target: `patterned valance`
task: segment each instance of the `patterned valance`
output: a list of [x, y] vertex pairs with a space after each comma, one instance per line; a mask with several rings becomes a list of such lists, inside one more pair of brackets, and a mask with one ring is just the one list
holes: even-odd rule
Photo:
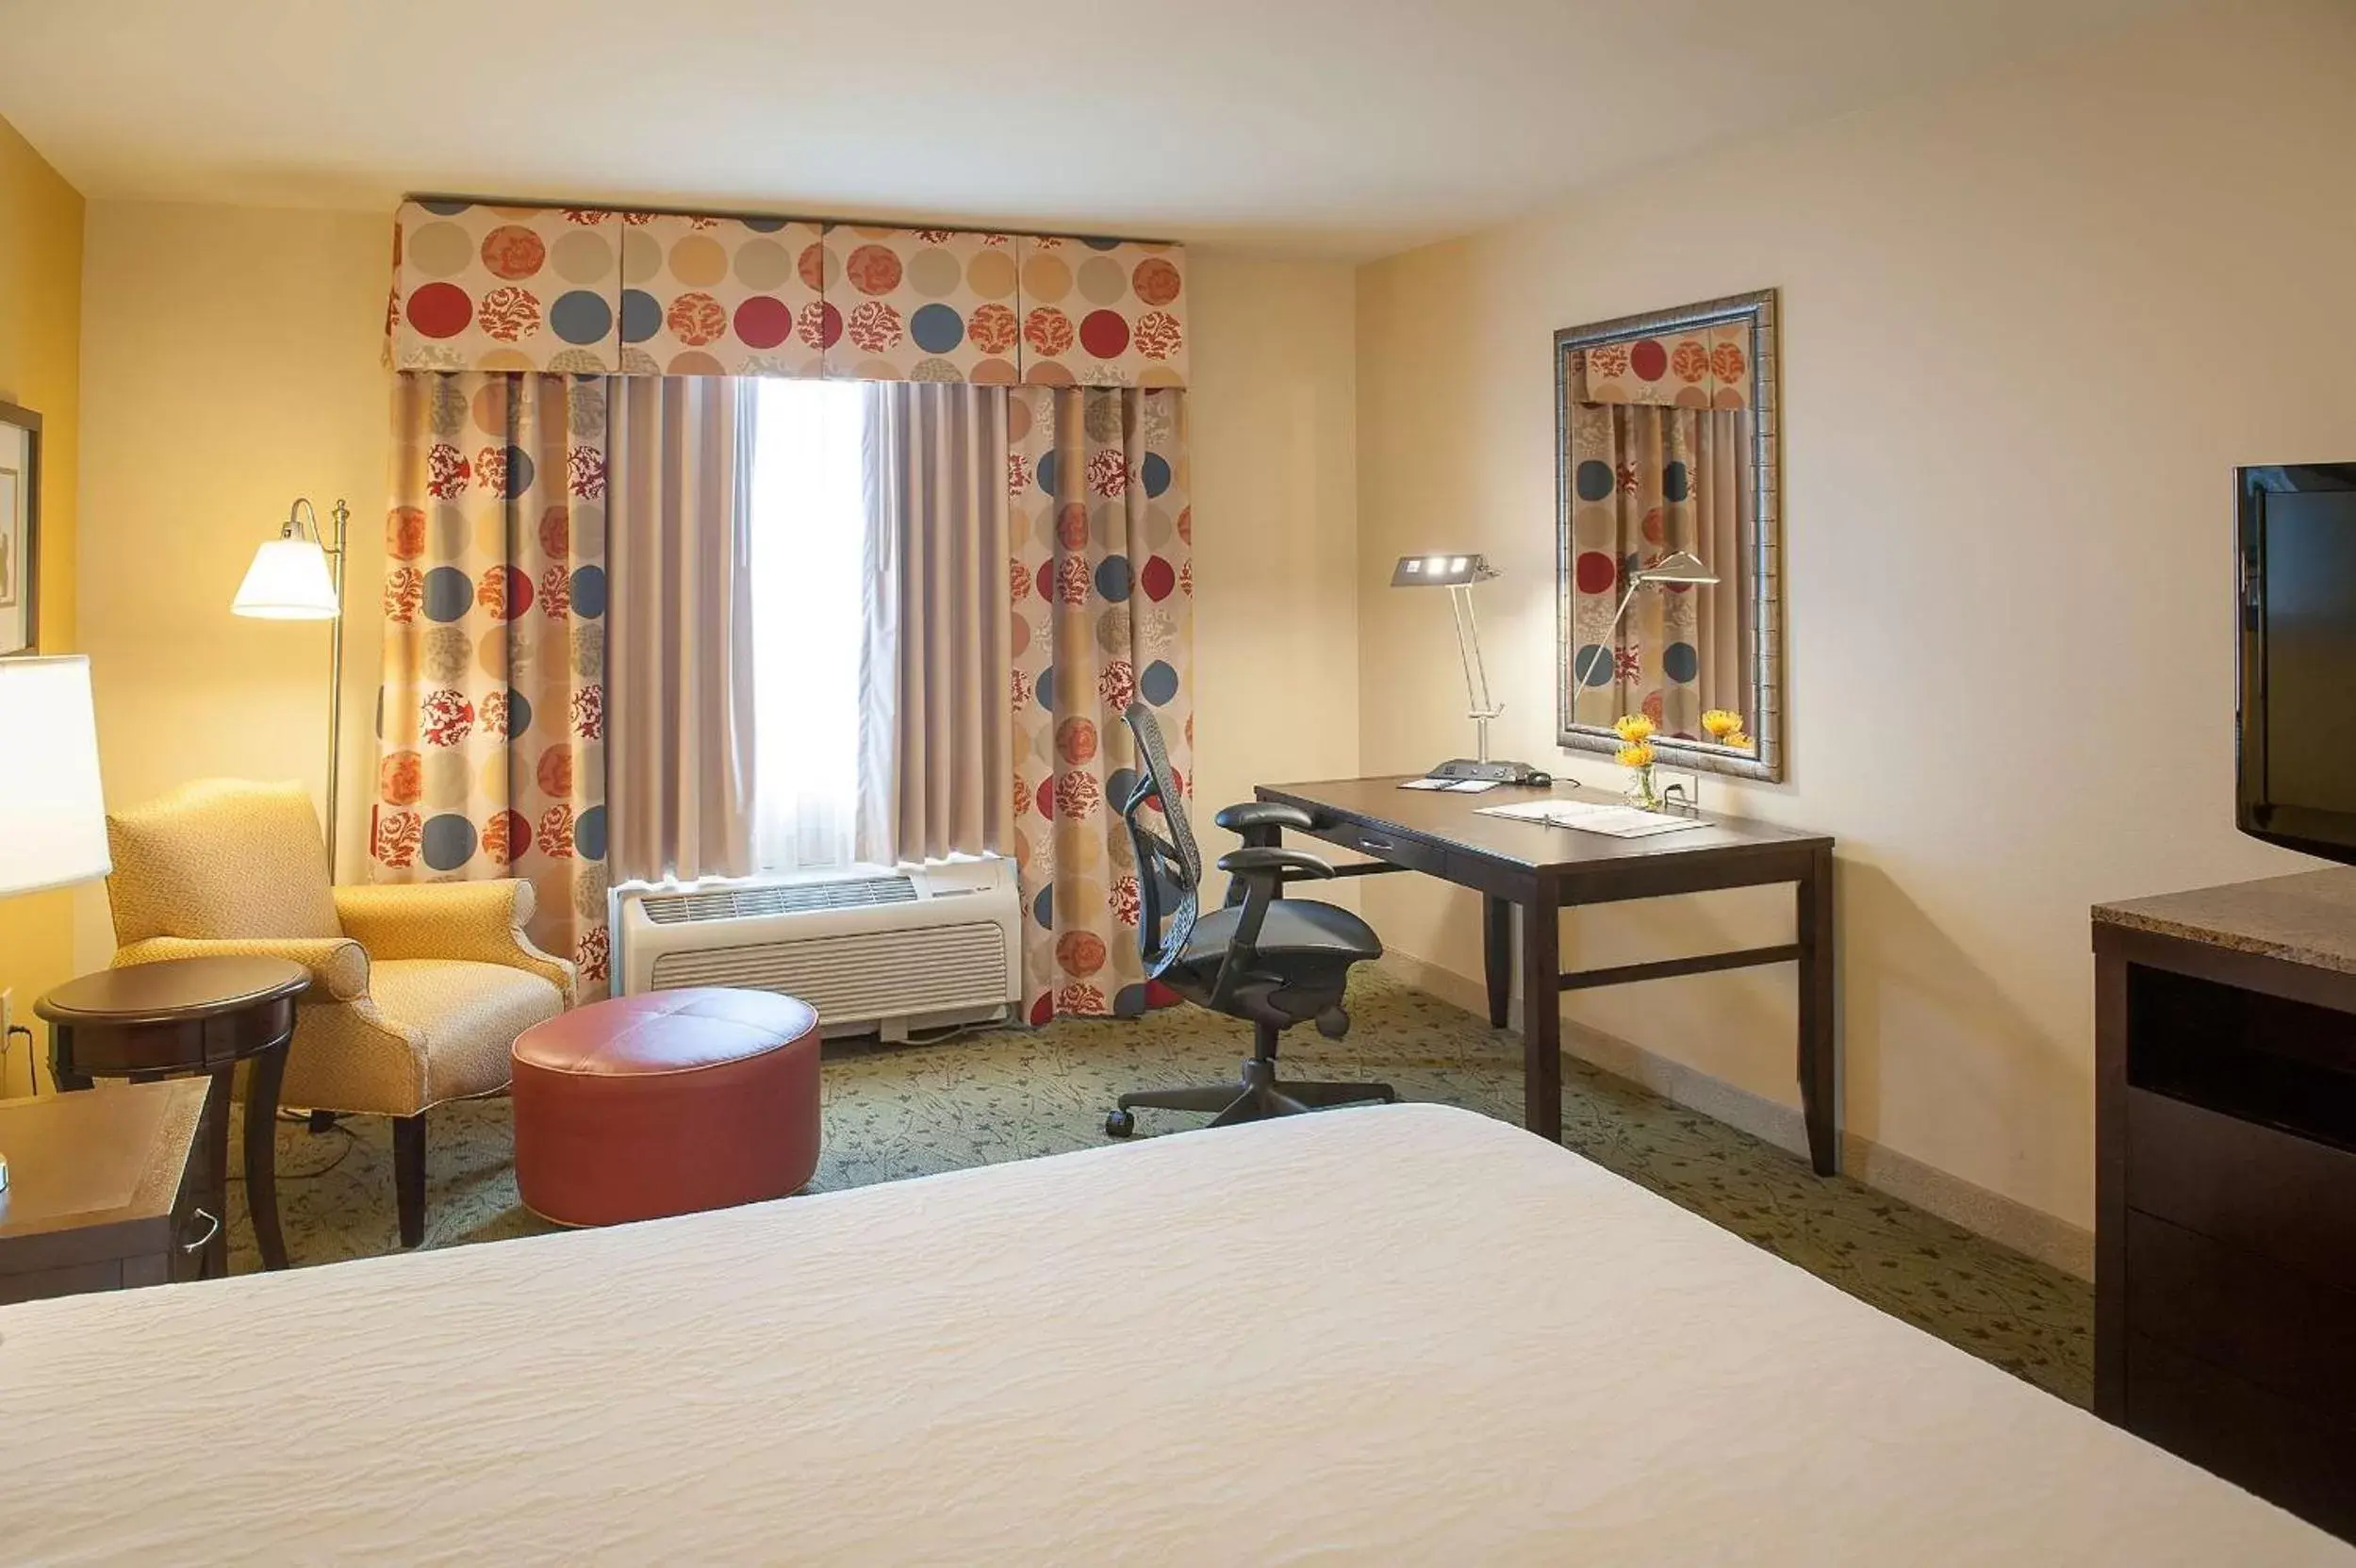
[[1748, 323], [1737, 322], [1590, 346], [1572, 355], [1573, 402], [1591, 404], [1630, 404], [1739, 410], [1749, 405], [1752, 379]]
[[713, 216], [411, 200], [399, 208], [388, 331], [391, 362], [398, 370], [550, 371], [596, 374], [754, 375], [1003, 384], [1184, 387], [1186, 379], [1185, 260], [1181, 246], [1129, 241], [819, 223], [783, 218]]

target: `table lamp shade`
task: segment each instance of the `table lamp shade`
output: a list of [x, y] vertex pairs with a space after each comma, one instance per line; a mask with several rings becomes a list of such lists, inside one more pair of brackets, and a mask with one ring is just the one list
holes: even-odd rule
[[30, 892], [97, 879], [111, 869], [100, 773], [89, 662], [85, 656], [0, 659], [0, 736], [7, 737], [8, 761], [0, 766], [0, 896]]

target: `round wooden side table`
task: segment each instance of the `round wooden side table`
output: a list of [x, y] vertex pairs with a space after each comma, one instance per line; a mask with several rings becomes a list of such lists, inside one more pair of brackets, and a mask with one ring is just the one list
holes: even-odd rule
[[[203, 1137], [208, 1174], [215, 1197], [225, 1204], [228, 1130], [234, 1071], [239, 1062], [251, 1062], [245, 1110], [245, 1177], [254, 1229], [265, 1268], [281, 1269], [288, 1262], [276, 1204], [274, 1153], [277, 1101], [295, 1021], [295, 999], [311, 983], [308, 969], [288, 960], [258, 957], [203, 957], [124, 966], [86, 975], [50, 991], [36, 1003], [35, 1013], [52, 1025], [52, 1068], [59, 1090], [89, 1089], [96, 1077], [119, 1077], [140, 1081], [196, 1074], [209, 1075]], [[226, 1230], [213, 1236], [206, 1263], [206, 1277], [226, 1273]]]

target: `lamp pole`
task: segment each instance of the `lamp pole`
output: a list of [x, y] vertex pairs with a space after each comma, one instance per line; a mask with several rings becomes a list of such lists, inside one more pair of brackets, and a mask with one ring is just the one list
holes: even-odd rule
[[334, 529], [332, 543], [322, 529], [316, 510], [306, 496], [294, 501], [281, 536], [297, 540], [306, 537], [321, 548], [331, 567], [336, 613], [330, 618], [329, 701], [324, 805], [326, 850], [331, 883], [336, 874], [339, 835], [338, 816], [343, 612], [350, 509], [342, 499], [338, 499], [330, 512]]

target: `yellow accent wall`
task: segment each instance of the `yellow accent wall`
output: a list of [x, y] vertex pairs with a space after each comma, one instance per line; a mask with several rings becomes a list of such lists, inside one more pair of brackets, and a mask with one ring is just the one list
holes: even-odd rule
[[[79, 385], [83, 199], [12, 127], [0, 121], [0, 397], [42, 415], [43, 470], [40, 531], [40, 641], [45, 653], [75, 649], [76, 483], [79, 461]], [[0, 989], [13, 989], [16, 1019], [30, 1026], [33, 999], [74, 973], [74, 902], [95, 896], [69, 891], [0, 900]], [[39, 737], [0, 732], [0, 767], [39, 766]], [[21, 1045], [11, 1051], [0, 1081], [0, 1098], [25, 1091], [25, 1054]]]
[[[1486, 551], [1506, 574], [1482, 591], [1489, 667], [1505, 704], [1500, 754], [1555, 762], [1555, 405], [1550, 346], [1556, 329], [1768, 287], [1781, 289], [1790, 782], [1776, 787], [1704, 780], [1705, 803], [1838, 837], [1847, 1128], [1870, 1145], [2078, 1228], [2090, 1224], [2093, 1198], [2091, 903], [2313, 867], [2234, 831], [2233, 467], [2356, 458], [2356, 312], [2348, 308], [2356, 209], [2342, 198], [2356, 136], [2356, 8], [2320, 0], [2199, 7], [2063, 57], [1645, 172], [1523, 221], [1368, 266], [1358, 277], [1361, 741], [1369, 772], [1422, 767], [1470, 742], [1446, 614], [1384, 586], [1393, 557], [1437, 541]], [[1767, 1102], [1796, 1105], [1790, 971], [1766, 968], [1577, 998], [1568, 1018]], [[1580, 968], [1789, 939], [1789, 897], [1761, 892], [1622, 905], [1569, 916], [1567, 952]], [[1389, 946], [1435, 961], [1469, 993], [1481, 970], [1475, 900], [1401, 877], [1370, 887], [1365, 907]], [[1561, 770], [1600, 784], [1623, 775], [1584, 752]]]

